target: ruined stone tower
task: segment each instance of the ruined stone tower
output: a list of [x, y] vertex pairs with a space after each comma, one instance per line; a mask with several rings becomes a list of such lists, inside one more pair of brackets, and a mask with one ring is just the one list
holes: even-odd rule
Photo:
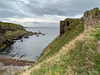
[[83, 24], [84, 28], [84, 31], [88, 30], [89, 28], [95, 25], [99, 22], [100, 22], [100, 10], [97, 8], [92, 9], [94, 10], [87, 11], [85, 12], [83, 17], [79, 19], [76, 19], [68, 18], [63, 21], [60, 21], [60, 36], [61, 36], [67, 31], [71, 30], [74, 25], [73, 24], [78, 21], [79, 23]]

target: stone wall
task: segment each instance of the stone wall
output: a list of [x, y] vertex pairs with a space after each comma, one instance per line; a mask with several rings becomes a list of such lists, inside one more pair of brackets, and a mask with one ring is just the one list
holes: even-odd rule
[[67, 30], [67, 27], [75, 20], [73, 19], [68, 18], [63, 21], [60, 21], [60, 36], [64, 34]]
[[60, 21], [60, 37], [63, 33], [64, 35], [64, 29], [65, 25], [64, 21]]
[[82, 19], [76, 19], [68, 18], [63, 21], [60, 21], [60, 36], [62, 36], [66, 31], [70, 31], [73, 27], [75, 22], [79, 21], [78, 22]]

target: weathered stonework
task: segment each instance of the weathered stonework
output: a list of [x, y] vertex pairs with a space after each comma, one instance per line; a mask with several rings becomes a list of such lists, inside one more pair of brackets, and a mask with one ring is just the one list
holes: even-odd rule
[[72, 28], [74, 24], [73, 23], [77, 21], [79, 22], [80, 21], [81, 23], [81, 19], [74, 19], [68, 18], [63, 21], [60, 21], [60, 36], [62, 36], [66, 31], [70, 31]]
[[[87, 11], [85, 12], [83, 17], [79, 19], [78, 18], [79, 22], [83, 24], [84, 24], [84, 31], [88, 30], [89, 28], [97, 24], [100, 20], [100, 10], [97, 8], [92, 9], [94, 10]], [[77, 19], [74, 19], [69, 18], [65, 19], [65, 20], [60, 22], [60, 37], [62, 35], [67, 31], [71, 30], [73, 26], [72, 24], [74, 21], [74, 24], [77, 20]]]
[[60, 36], [64, 34], [67, 30], [71, 30], [72, 29], [68, 29], [69, 25], [75, 20], [73, 19], [68, 18], [63, 21], [60, 21]]
[[85, 30], [84, 31], [88, 30], [89, 28], [97, 24], [100, 20], [100, 10], [97, 8], [92, 9], [94, 10], [87, 11], [85, 12], [83, 17], [84, 23], [84, 28]]
[[64, 31], [65, 23], [64, 21], [60, 21], [60, 37], [63, 33], [64, 35]]

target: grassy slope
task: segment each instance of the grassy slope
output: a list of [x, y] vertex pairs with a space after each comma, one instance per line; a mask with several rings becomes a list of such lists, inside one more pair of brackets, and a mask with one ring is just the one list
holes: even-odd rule
[[100, 75], [100, 55], [97, 53], [96, 48], [96, 44], [99, 39], [100, 41], [100, 22], [99, 24], [95, 26], [89, 30], [81, 34], [77, 37], [71, 41], [67, 44], [64, 45], [56, 55], [52, 56], [48, 59], [45, 61], [41, 62], [37, 64], [29, 70], [23, 73], [22, 75], [30, 75], [28, 74], [35, 75], [70, 75], [68, 74], [73, 75], [75, 74], [80, 75]]
[[[56, 52], [60, 52], [59, 51], [62, 47], [63, 46], [67, 43], [73, 39], [81, 33], [82, 33], [84, 29], [83, 28], [83, 24], [79, 22], [81, 21], [79, 19], [75, 19], [77, 20], [75, 21], [71, 24], [70, 24], [69, 28], [71, 28], [71, 30], [66, 32], [65, 34], [60, 37], [61, 36], [59, 36], [52, 41], [43, 51], [37, 63], [43, 61], [56, 54], [58, 53]], [[77, 31], [77, 29], [78, 29], [78, 30]]]
[[20, 25], [11, 23], [1, 22], [0, 23], [0, 28], [5, 29], [7, 32], [7, 30], [10, 31], [20, 30], [24, 30], [24, 27]]
[[68, 27], [72, 29], [71, 30], [66, 32], [63, 36], [59, 37], [61, 36], [59, 36], [52, 41], [43, 51], [39, 59], [36, 63], [36, 64], [35, 64], [32, 66], [30, 67], [32, 67], [37, 64], [42, 62], [45, 61], [55, 55], [58, 54], [60, 49], [66, 44], [76, 37], [83, 32], [84, 28], [83, 29], [83, 24], [79, 22], [81, 21], [79, 19], [75, 19], [77, 20], [75, 21]]

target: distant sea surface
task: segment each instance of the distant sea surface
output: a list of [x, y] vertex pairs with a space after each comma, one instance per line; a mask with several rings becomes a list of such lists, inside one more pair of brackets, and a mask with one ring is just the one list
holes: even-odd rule
[[59, 27], [30, 27], [25, 29], [28, 31], [37, 32], [39, 32], [40, 31], [46, 35], [41, 35], [41, 34], [37, 37], [36, 35], [30, 36], [28, 37], [30, 38], [23, 38], [19, 40], [16, 40], [15, 43], [10, 46], [11, 47], [6, 48], [6, 49], [3, 53], [3, 55], [8, 56], [12, 58], [18, 58], [22, 60], [31, 60], [36, 61], [42, 52], [45, 47], [55, 39], [53, 38], [56, 38], [59, 34]]

